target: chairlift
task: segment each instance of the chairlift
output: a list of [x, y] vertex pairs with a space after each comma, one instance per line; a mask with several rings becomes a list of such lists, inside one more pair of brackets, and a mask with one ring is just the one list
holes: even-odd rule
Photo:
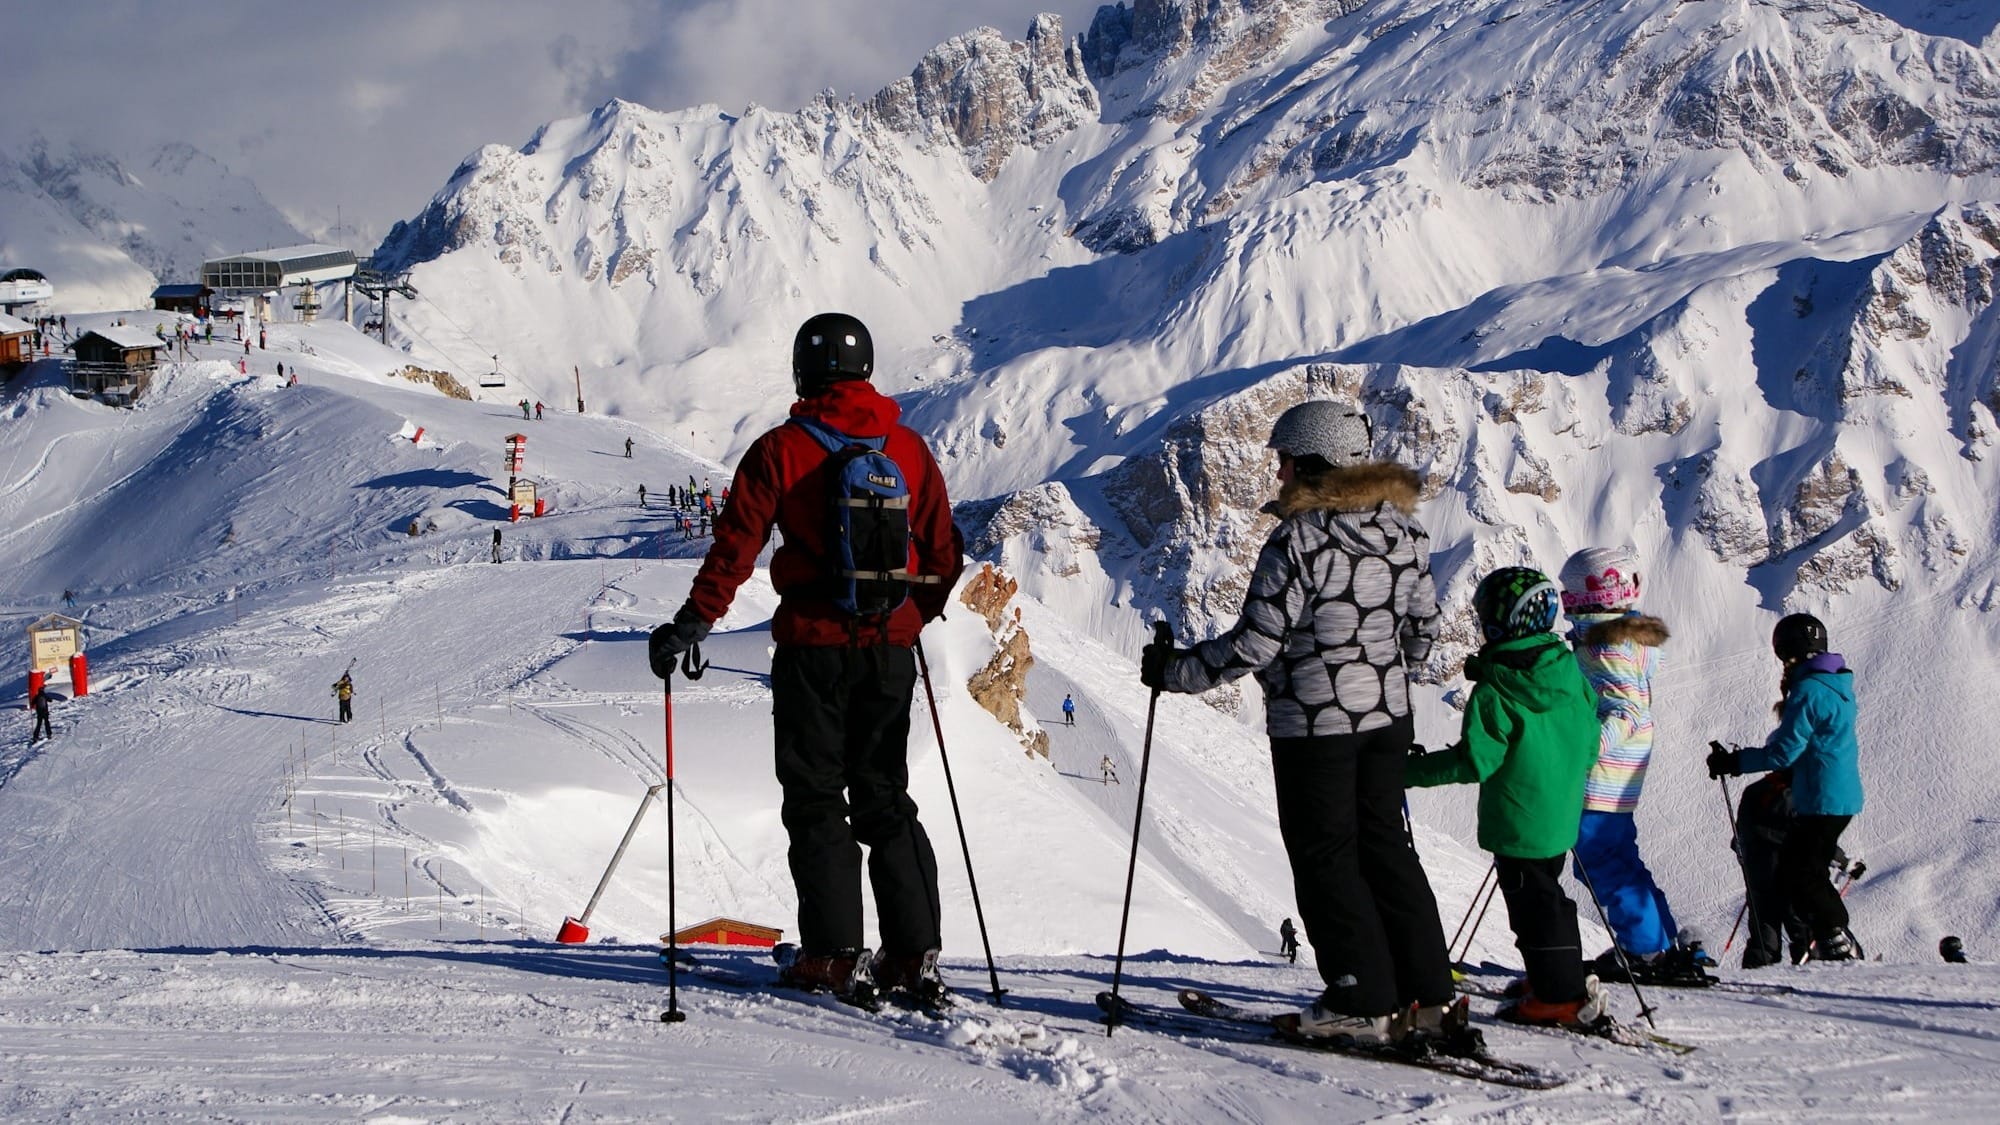
[[480, 375], [478, 385], [483, 388], [498, 388], [507, 386], [507, 382], [504, 376], [498, 368], [498, 356], [494, 355], [494, 370]]

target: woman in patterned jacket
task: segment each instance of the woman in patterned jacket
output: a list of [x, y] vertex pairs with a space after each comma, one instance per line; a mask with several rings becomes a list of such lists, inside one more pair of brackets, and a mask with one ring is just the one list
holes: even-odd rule
[[1440, 625], [1427, 534], [1414, 518], [1421, 482], [1412, 470], [1372, 459], [1367, 419], [1355, 406], [1322, 400], [1295, 405], [1277, 420], [1269, 444], [1278, 454], [1279, 496], [1269, 510], [1281, 518], [1258, 557], [1239, 621], [1227, 633], [1186, 650], [1150, 645], [1142, 660], [1142, 681], [1159, 690], [1196, 694], [1253, 672], [1265, 692], [1281, 833], [1293, 871], [1298, 910], [1326, 986], [1322, 996], [1280, 1027], [1298, 1035], [1382, 1044], [1411, 1032], [1446, 1036], [1462, 1025], [1435, 900], [1403, 822], [1404, 763], [1414, 738], [1408, 687], [1409, 670], [1428, 655]]

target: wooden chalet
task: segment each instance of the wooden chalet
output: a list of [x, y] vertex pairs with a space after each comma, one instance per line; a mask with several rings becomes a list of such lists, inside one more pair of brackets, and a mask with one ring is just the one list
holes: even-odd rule
[[723, 917], [717, 917], [682, 929], [673, 935], [674, 943], [681, 945], [738, 945], [771, 948], [782, 938], [783, 930]]
[[31, 324], [9, 315], [0, 314], [0, 365], [10, 365], [25, 364], [32, 359], [32, 343], [34, 328]]
[[151, 294], [154, 310], [181, 312], [197, 315], [206, 315], [214, 290], [203, 284], [164, 284], [157, 287]]
[[156, 336], [141, 329], [125, 326], [113, 326], [85, 332], [73, 343], [70, 386], [73, 394], [96, 397], [120, 405], [129, 405], [144, 394], [159, 360], [159, 351], [164, 345]]

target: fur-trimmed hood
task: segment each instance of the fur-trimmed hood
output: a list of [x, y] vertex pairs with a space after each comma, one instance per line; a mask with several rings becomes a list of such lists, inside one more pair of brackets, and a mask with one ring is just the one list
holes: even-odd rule
[[1583, 643], [1595, 646], [1603, 646], [1632, 643], [1648, 647], [1661, 647], [1670, 637], [1670, 632], [1661, 619], [1635, 611], [1608, 617], [1595, 615], [1574, 617]]
[[1359, 513], [1372, 511], [1385, 501], [1407, 516], [1414, 514], [1420, 498], [1421, 478], [1412, 470], [1390, 462], [1369, 462], [1335, 469], [1320, 475], [1310, 483], [1299, 477], [1281, 486], [1278, 498], [1266, 509], [1283, 518], [1309, 511], [1322, 510], [1344, 513]]

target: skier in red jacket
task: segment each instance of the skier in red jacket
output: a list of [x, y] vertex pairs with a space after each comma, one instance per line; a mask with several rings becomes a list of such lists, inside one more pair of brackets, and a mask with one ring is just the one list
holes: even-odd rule
[[[935, 1005], [946, 998], [936, 967], [941, 925], [935, 856], [908, 792], [907, 743], [917, 669], [912, 648], [924, 623], [941, 616], [962, 567], [963, 543], [936, 460], [920, 436], [897, 422], [901, 408], [870, 385], [872, 342], [862, 322], [844, 314], [822, 314], [806, 320], [793, 343], [794, 419], [812, 420], [853, 439], [879, 439], [908, 482], [911, 585], [908, 598], [886, 614], [860, 618], [839, 606], [826, 447], [804, 425], [784, 423], [761, 435], [744, 454], [714, 527], [714, 540], [674, 621], [655, 629], [648, 651], [654, 672], [666, 678], [680, 654], [702, 640], [727, 610], [775, 527], [783, 539], [770, 561], [770, 579], [782, 598], [770, 626], [776, 647], [771, 670], [777, 776], [784, 791], [782, 818], [790, 837], [789, 861], [799, 900], [800, 955], [786, 971], [790, 983], [852, 998], [878, 987]], [[879, 958], [863, 948], [862, 845], [866, 845], [881, 934]]]

